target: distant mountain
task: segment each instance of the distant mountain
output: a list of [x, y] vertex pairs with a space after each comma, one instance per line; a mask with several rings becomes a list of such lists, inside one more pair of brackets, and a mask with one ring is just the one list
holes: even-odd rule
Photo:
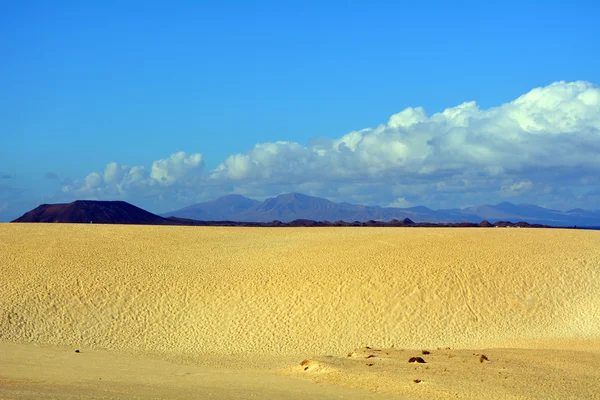
[[[335, 203], [325, 199], [305, 195], [297, 193], [281, 194], [274, 198], [270, 198], [253, 208], [238, 216], [241, 220], [265, 222], [275, 220], [286, 222], [298, 219], [306, 219], [320, 221], [336, 221], [340, 220], [349, 221], [365, 221], [373, 219], [381, 219], [386, 217], [377, 212], [378, 207], [367, 207], [358, 205], [342, 204]], [[407, 216], [403, 214], [401, 219]]]
[[230, 217], [238, 215], [252, 209], [261, 204], [261, 202], [247, 198], [241, 195], [233, 194], [232, 195], [224, 196], [212, 201], [191, 205], [182, 209], [170, 212], [162, 215], [164, 217], [174, 217], [197, 220], [213, 221], [236, 220]]
[[287, 222], [299, 219], [304, 219], [316, 221], [337, 221], [341, 220], [350, 222], [357, 221], [403, 219], [408, 218], [416, 218], [426, 222], [434, 222], [428, 214], [424, 214], [419, 210], [385, 209], [378, 206], [367, 206], [344, 203], [340, 204], [324, 199], [297, 193], [288, 193], [259, 202], [239, 195], [225, 196], [213, 201], [195, 204], [191, 206], [164, 214], [161, 216], [218, 221], [268, 222], [276, 220]]
[[79, 200], [66, 204], [43, 204], [25, 214], [12, 222], [34, 222], [57, 223], [84, 223], [113, 224], [134, 224], [157, 225], [172, 225], [178, 223], [159, 216], [123, 201], [97, 201]]
[[81, 200], [66, 204], [43, 204], [12, 222], [43, 222], [121, 224], [249, 226], [409, 226], [428, 226], [432, 224], [454, 224], [458, 226], [523, 226], [531, 225], [594, 227], [600, 227], [600, 212], [573, 209], [564, 212], [527, 204], [516, 205], [506, 202], [495, 205], [484, 205], [462, 209], [432, 210], [426, 207], [394, 208], [337, 203], [321, 198], [295, 193], [287, 193], [261, 202], [238, 195], [225, 196], [209, 202], [197, 204], [160, 216], [122, 201], [93, 201]]
[[165, 214], [162, 216], [217, 221], [270, 222], [276, 220], [284, 222], [290, 222], [295, 220], [363, 222], [370, 221], [384, 221], [409, 219], [421, 223], [456, 223], [461, 222], [478, 223], [484, 220], [494, 223], [499, 221], [526, 222], [532, 224], [559, 226], [600, 226], [600, 212], [575, 209], [564, 212], [527, 204], [516, 204], [505, 202], [494, 205], [483, 205], [461, 209], [434, 210], [421, 206], [406, 208], [396, 208], [337, 203], [324, 199], [297, 193], [288, 193], [259, 202], [240, 195], [225, 196], [213, 201], [197, 204]]
[[504, 202], [496, 205], [485, 205], [467, 208], [462, 211], [475, 215], [479, 218], [486, 219], [492, 221], [506, 220], [515, 221], [525, 221], [531, 223], [535, 223], [556, 226], [592, 226], [600, 224], [600, 213], [578, 209], [563, 211], [548, 209], [534, 205], [528, 204], [520, 204], [516, 205], [508, 202]]
[[550, 220], [561, 219], [564, 213], [556, 210], [546, 209], [535, 205], [523, 204], [517, 205], [507, 202], [503, 202], [496, 205], [486, 205], [468, 208], [464, 210], [479, 216], [485, 215], [489, 219], [513, 219], [523, 217], [530, 219], [541, 220]]

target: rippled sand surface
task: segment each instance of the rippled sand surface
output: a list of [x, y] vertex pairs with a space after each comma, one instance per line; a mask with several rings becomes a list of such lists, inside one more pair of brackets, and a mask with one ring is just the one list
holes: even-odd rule
[[[245, 228], [35, 224], [2, 224], [0, 232], [0, 355], [0, 398], [26, 398], [35, 393], [67, 398], [127, 398], [133, 395], [143, 398], [281, 398], [282, 394], [328, 398], [422, 398], [480, 398], [482, 392], [492, 390], [503, 398], [593, 397], [600, 392], [600, 296], [600, 231], [524, 229], [360, 228]], [[412, 356], [422, 356], [426, 364], [407, 363]]]

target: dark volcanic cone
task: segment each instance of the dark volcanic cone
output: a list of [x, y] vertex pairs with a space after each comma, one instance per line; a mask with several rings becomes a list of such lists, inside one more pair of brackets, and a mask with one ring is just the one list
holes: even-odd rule
[[178, 225], [177, 221], [169, 220], [122, 201], [99, 201], [79, 200], [68, 204], [44, 204], [28, 212], [12, 222], [75, 223], [124, 224]]

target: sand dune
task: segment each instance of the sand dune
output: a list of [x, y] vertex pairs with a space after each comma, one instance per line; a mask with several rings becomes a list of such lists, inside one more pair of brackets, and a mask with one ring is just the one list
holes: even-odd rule
[[[296, 229], [86, 225], [10, 225], [0, 225], [0, 281], [7, 284], [0, 285], [0, 342], [21, 343], [148, 356], [178, 362], [219, 365], [237, 360], [271, 366], [285, 375], [305, 376], [304, 370], [285, 366], [291, 360], [329, 358], [347, 377], [353, 374], [344, 360], [348, 352], [367, 346], [382, 349], [477, 349], [493, 347], [544, 349], [577, 342], [577, 350], [596, 352], [600, 331], [600, 232], [566, 230], [491, 229], [329, 228]], [[323, 375], [315, 381], [344, 384], [334, 373]], [[381, 384], [390, 393], [403, 393], [402, 388]], [[590, 363], [600, 366], [592, 354]], [[590, 387], [584, 379], [581, 388]]]

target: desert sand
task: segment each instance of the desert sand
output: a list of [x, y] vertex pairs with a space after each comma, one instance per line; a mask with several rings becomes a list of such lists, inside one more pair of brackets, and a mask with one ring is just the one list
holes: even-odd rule
[[[0, 233], [0, 398], [343, 398], [347, 399], [464, 398], [600, 398], [600, 232], [556, 229], [330, 228], [243, 228], [41, 224], [1, 224]], [[426, 363], [408, 363], [411, 357], [421, 357]]]

